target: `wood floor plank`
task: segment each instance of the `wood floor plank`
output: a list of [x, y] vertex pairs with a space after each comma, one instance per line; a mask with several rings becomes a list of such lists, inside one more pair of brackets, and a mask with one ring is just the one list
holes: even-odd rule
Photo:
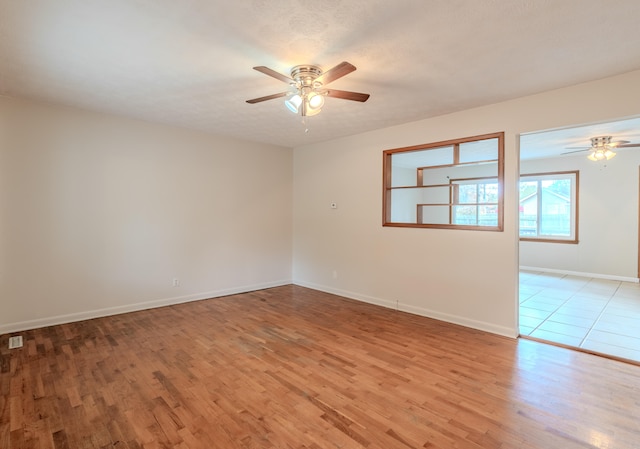
[[0, 448], [5, 449], [167, 449], [324, 449], [328, 448], [361, 449], [457, 448], [461, 449], [640, 448], [640, 367], [533, 341], [511, 339], [379, 307], [296, 286], [285, 286], [265, 290], [22, 332], [26, 346], [11, 351], [5, 348], [10, 335], [0, 336]]

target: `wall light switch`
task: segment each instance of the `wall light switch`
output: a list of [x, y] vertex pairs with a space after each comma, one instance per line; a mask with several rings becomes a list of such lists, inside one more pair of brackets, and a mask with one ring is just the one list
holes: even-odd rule
[[9, 341], [9, 345], [8, 348], [10, 349], [14, 349], [19, 348], [23, 346], [23, 340], [22, 336], [13, 336], [15, 337], [10, 337]]

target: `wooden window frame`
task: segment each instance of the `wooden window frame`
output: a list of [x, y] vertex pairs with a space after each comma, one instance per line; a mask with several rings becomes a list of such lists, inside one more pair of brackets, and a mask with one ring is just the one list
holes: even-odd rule
[[[399, 227], [490, 231], [502, 232], [504, 224], [504, 132], [493, 133], [412, 146], [386, 150], [383, 151], [383, 192], [382, 225], [386, 227]], [[497, 162], [497, 173], [495, 177], [490, 176], [498, 181], [497, 226], [458, 225], [452, 223], [453, 207], [457, 205], [454, 200], [454, 185], [450, 179], [448, 184], [423, 185], [424, 170], [488, 163]], [[399, 153], [438, 149], [446, 147], [453, 147], [453, 162], [450, 164], [416, 167], [416, 186], [401, 186], [393, 187], [391, 178], [392, 168], [392, 156]], [[399, 189], [436, 188], [449, 187], [449, 203], [436, 204], [424, 203], [417, 204], [416, 223], [400, 222], [391, 222], [391, 199], [392, 191]], [[497, 159], [492, 159], [469, 162], [460, 162], [460, 144], [492, 139], [497, 139]], [[421, 223], [423, 207], [449, 207], [449, 223]]]

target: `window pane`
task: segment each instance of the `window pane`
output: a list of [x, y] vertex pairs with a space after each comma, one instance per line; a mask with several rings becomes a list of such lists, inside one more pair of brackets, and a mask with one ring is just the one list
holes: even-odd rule
[[525, 237], [538, 235], [537, 218], [538, 203], [537, 190], [538, 181], [520, 181], [520, 187], [519, 222], [520, 230], [519, 235]]
[[477, 184], [464, 184], [459, 186], [458, 195], [458, 202], [461, 204], [476, 204], [478, 201], [478, 188]]
[[455, 182], [458, 186], [458, 204], [471, 204], [494, 203], [498, 203], [499, 197], [498, 184], [495, 182], [476, 182], [467, 181], [465, 182]]
[[541, 190], [542, 198], [540, 224], [540, 235], [549, 236], [558, 236], [567, 237], [571, 236], [571, 181], [567, 179], [551, 180], [541, 181]]
[[479, 185], [478, 190], [479, 190], [478, 203], [497, 203], [499, 198], [498, 185], [497, 183], [484, 183]]
[[453, 206], [454, 224], [462, 225], [483, 226], [496, 226], [498, 222], [498, 207], [494, 205], [490, 206], [460, 205], [458, 206]]
[[464, 205], [466, 206], [453, 206], [453, 217], [454, 224], [463, 225], [472, 225], [474, 226], [478, 224], [478, 210], [477, 206]]
[[498, 207], [494, 205], [489, 206], [479, 206], [478, 211], [478, 225], [483, 226], [496, 226], [498, 222]]
[[552, 173], [532, 175], [522, 175], [520, 185], [520, 237], [534, 239], [576, 241], [577, 231], [577, 206], [578, 172], [567, 172], [565, 173]]

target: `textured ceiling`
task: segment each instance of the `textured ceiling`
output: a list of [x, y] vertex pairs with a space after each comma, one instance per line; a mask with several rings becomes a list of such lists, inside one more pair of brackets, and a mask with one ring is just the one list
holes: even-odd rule
[[[293, 147], [407, 122], [640, 69], [640, 1], [636, 0], [155, 0], [0, 0], [0, 93], [194, 128], [229, 136]], [[286, 84], [251, 69], [260, 64], [286, 74], [297, 64], [317, 64], [326, 70], [346, 59], [359, 69], [331, 84], [333, 88], [370, 93], [372, 97], [364, 104], [329, 97], [320, 115], [308, 118], [306, 126], [283, 106], [283, 98], [253, 105], [244, 100], [287, 90]]]

